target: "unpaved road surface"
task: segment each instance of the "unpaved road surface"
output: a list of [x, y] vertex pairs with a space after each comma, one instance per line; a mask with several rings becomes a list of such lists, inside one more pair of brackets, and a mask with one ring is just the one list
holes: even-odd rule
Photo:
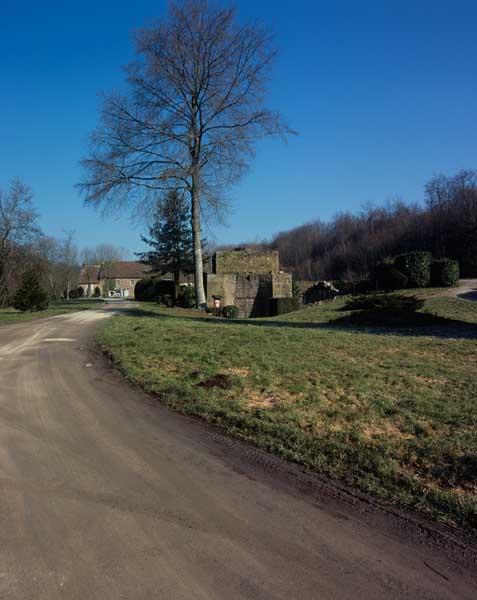
[[449, 294], [453, 296], [461, 299], [473, 301], [477, 301], [477, 279], [461, 279], [459, 283], [458, 287], [449, 290]]
[[91, 347], [95, 327], [109, 315], [107, 311], [92, 311], [0, 328], [0, 599], [43, 600], [264, 599], [408, 599], [477, 598], [473, 550], [444, 533], [430, 533], [417, 522], [380, 510], [286, 464], [224, 437], [194, 420], [174, 414], [140, 392], [131, 389]]

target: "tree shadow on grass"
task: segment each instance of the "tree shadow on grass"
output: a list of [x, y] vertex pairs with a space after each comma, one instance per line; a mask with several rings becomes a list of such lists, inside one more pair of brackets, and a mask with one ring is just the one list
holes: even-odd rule
[[477, 339], [477, 324], [435, 316], [428, 313], [420, 313], [423, 317], [420, 321], [412, 325], [380, 325], [368, 323], [358, 323], [349, 315], [341, 316], [336, 319], [327, 322], [293, 321], [288, 321], [273, 319], [224, 319], [215, 317], [169, 314], [165, 313], [154, 313], [138, 308], [131, 308], [120, 310], [123, 315], [134, 317], [140, 317], [163, 320], [170, 319], [181, 321], [213, 325], [219, 327], [228, 327], [232, 326], [289, 329], [304, 329], [337, 331], [358, 334], [387, 335], [409, 337], [435, 337], [447, 339]]

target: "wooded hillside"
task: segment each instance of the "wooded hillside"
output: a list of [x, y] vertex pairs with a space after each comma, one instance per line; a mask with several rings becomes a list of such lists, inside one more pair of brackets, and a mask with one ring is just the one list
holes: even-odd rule
[[426, 185], [423, 205], [409, 205], [402, 201], [391, 202], [381, 207], [372, 206], [366, 207], [358, 214], [346, 212], [339, 214], [328, 223], [318, 220], [278, 233], [269, 245], [280, 252], [280, 258], [283, 268], [293, 271], [297, 278], [306, 280], [327, 279], [358, 279], [368, 277], [377, 263], [390, 256], [414, 250], [429, 250], [437, 258], [445, 256], [459, 260], [462, 277], [477, 277], [477, 170], [467, 170], [449, 178], [443, 175], [436, 176]]

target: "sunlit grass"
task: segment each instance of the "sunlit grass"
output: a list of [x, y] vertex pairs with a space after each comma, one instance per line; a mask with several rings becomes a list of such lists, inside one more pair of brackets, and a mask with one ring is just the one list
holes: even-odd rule
[[345, 315], [342, 299], [270, 319], [231, 322], [202, 316], [195, 312], [146, 306], [130, 316], [111, 319], [100, 332], [100, 342], [130, 379], [160, 397], [162, 401], [178, 410], [201, 417], [254, 444], [346, 482], [391, 503], [413, 507], [448, 522], [477, 526], [477, 339], [477, 304], [445, 297], [428, 299], [423, 309], [450, 319], [449, 324], [415, 330], [358, 329], [334, 324]]

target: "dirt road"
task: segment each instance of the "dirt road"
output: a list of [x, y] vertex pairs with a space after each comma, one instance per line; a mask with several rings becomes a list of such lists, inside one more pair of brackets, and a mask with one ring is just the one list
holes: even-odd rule
[[96, 326], [109, 315], [107, 311], [92, 311], [0, 328], [0, 599], [47, 600], [258, 599], [307, 599], [476, 598], [477, 586], [473, 573], [475, 554], [444, 535], [429, 534], [415, 522], [384, 512], [295, 468], [223, 437], [196, 421], [174, 414], [130, 387], [90, 348]]
[[462, 299], [467, 300], [473, 301], [477, 301], [477, 279], [461, 279], [457, 287], [452, 288], [448, 291], [448, 295]]

